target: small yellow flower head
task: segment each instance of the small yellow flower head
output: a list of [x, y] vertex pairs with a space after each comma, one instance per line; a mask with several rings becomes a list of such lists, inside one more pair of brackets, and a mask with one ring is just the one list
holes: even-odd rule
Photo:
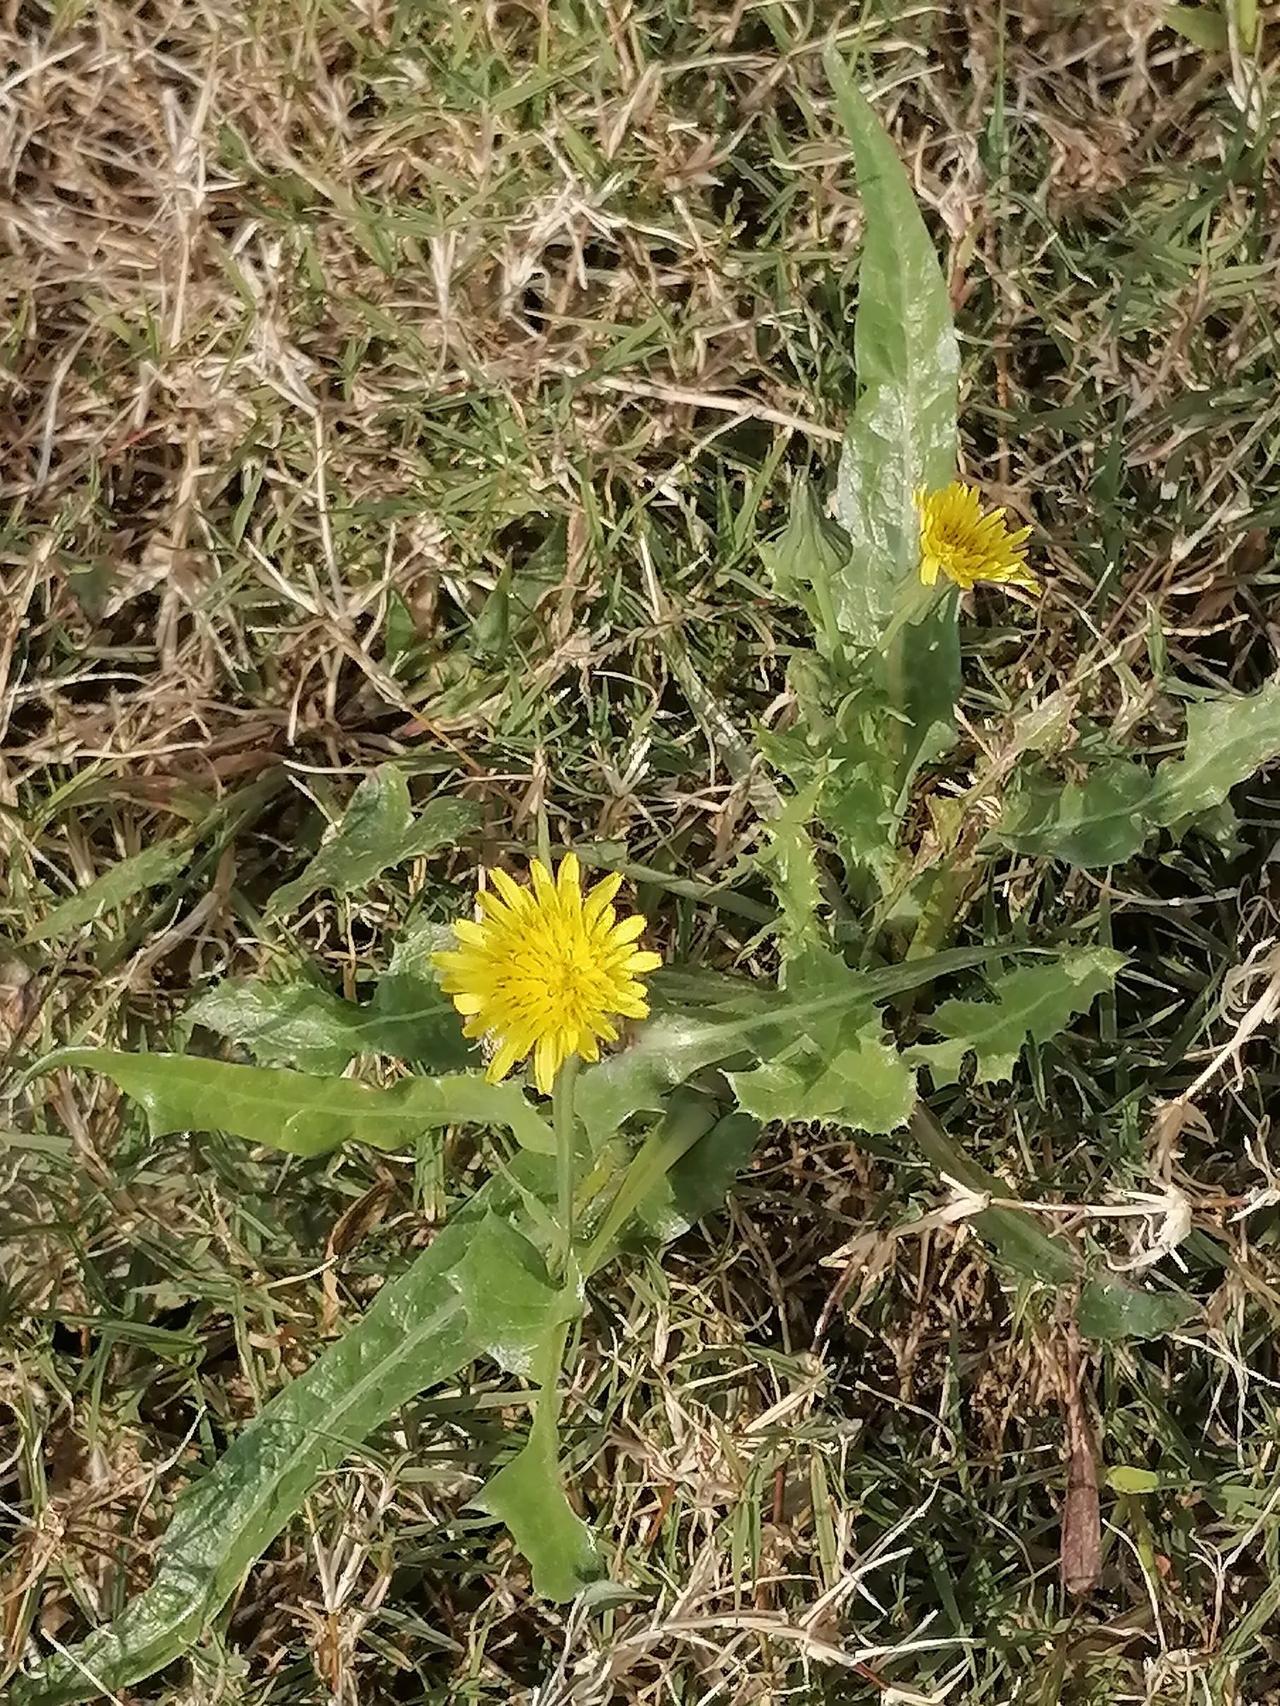
[[574, 1053], [591, 1062], [599, 1058], [599, 1043], [618, 1040], [608, 1015], [643, 1018], [649, 1011], [640, 977], [662, 964], [660, 955], [636, 947], [647, 921], [637, 914], [618, 920], [613, 905], [622, 877], [610, 874], [583, 896], [577, 857], [570, 853], [561, 861], [555, 881], [540, 860], [531, 861], [532, 887], [522, 887], [500, 869], [489, 872], [494, 889], [479, 892], [480, 920], [458, 920], [453, 927], [458, 947], [431, 956], [442, 975], [442, 986], [466, 1021], [463, 1034], [474, 1039], [490, 1033], [497, 1047], [486, 1073], [496, 1083], [532, 1051], [536, 1086], [548, 1094], [561, 1066]]
[[940, 573], [965, 590], [981, 581], [1011, 583], [1035, 592], [1041, 589], [1026, 564], [1026, 543], [1032, 529], [1025, 527], [1010, 532], [1003, 507], [984, 513], [977, 490], [957, 480], [938, 492], [917, 491], [915, 501], [920, 516], [921, 578], [926, 585], [935, 585]]

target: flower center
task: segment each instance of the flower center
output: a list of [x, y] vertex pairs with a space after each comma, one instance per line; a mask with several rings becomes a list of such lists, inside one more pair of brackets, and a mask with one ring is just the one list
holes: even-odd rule
[[942, 523], [933, 528], [926, 544], [926, 550], [949, 578], [963, 585], [972, 584], [979, 566], [973, 540], [969, 532], [961, 526]]
[[564, 958], [555, 966], [547, 982], [548, 998], [555, 1004], [576, 1009], [588, 998], [588, 970], [571, 955]]
[[529, 1020], [548, 1030], [583, 1026], [589, 1014], [600, 1012], [604, 1004], [601, 971], [584, 943], [547, 943], [518, 959], [507, 982], [507, 994], [526, 1014]]

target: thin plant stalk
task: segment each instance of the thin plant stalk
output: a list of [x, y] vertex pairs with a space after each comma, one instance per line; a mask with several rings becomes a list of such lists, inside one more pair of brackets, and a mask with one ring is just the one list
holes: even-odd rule
[[568, 1274], [573, 1245], [574, 1193], [576, 1165], [576, 1124], [574, 1108], [574, 1091], [579, 1065], [578, 1056], [569, 1055], [556, 1077], [552, 1090], [553, 1126], [556, 1148], [558, 1215], [558, 1234], [553, 1263], [554, 1272], [562, 1279]]

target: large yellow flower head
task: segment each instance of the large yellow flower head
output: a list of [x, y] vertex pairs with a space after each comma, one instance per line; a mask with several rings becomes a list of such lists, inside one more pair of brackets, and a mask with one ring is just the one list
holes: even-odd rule
[[940, 573], [965, 590], [981, 581], [1011, 583], [1037, 592], [1040, 586], [1026, 564], [1026, 543], [1032, 529], [1025, 527], [1012, 531], [1006, 525], [1003, 507], [984, 513], [977, 490], [957, 480], [936, 493], [917, 492], [915, 499], [920, 518], [920, 575], [925, 584], [934, 585]]
[[466, 1021], [463, 1034], [472, 1038], [490, 1035], [496, 1047], [486, 1074], [495, 1083], [532, 1052], [536, 1086], [548, 1094], [562, 1065], [572, 1054], [596, 1061], [600, 1043], [618, 1040], [610, 1015], [643, 1018], [649, 1011], [640, 977], [662, 964], [660, 955], [636, 947], [647, 921], [640, 914], [618, 919], [612, 904], [622, 879], [610, 874], [583, 896], [578, 859], [571, 852], [561, 861], [555, 881], [540, 860], [530, 862], [531, 887], [522, 887], [500, 869], [489, 872], [494, 887], [478, 893], [479, 920], [458, 920], [453, 927], [458, 947], [431, 956], [442, 975], [442, 986]]

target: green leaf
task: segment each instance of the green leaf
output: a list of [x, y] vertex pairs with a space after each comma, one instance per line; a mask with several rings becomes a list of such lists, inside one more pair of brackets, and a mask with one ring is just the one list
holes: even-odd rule
[[873, 1004], [930, 984], [937, 977], [979, 965], [1009, 949], [953, 949], [915, 961], [854, 973], [837, 959], [813, 986], [800, 976], [781, 989], [764, 987], [747, 980], [678, 970], [656, 974], [651, 984], [655, 1015], [641, 1027], [627, 1046], [579, 1074], [575, 1106], [595, 1148], [615, 1136], [634, 1114], [661, 1114], [670, 1090], [712, 1067], [768, 1060], [810, 1034], [827, 1034], [833, 1019], [855, 1013], [865, 1025]]
[[189, 1006], [182, 1020], [187, 1035], [198, 1024], [246, 1048], [260, 1066], [297, 1066], [297, 1070], [339, 1074], [358, 1052], [350, 1036], [349, 1003], [310, 983], [264, 983], [258, 978], [228, 978]]
[[539, 1384], [530, 1436], [524, 1448], [488, 1483], [476, 1504], [502, 1519], [532, 1567], [536, 1592], [556, 1601], [567, 1601], [601, 1573], [590, 1531], [569, 1505], [559, 1464], [557, 1381], [564, 1342], [564, 1324], [581, 1313], [583, 1298], [581, 1287], [558, 1289], [550, 1283], [541, 1254], [516, 1228], [491, 1211], [481, 1220], [450, 1278], [462, 1298], [473, 1335], [505, 1370], [532, 1377]]
[[825, 713], [814, 699], [803, 700], [805, 720], [783, 734], [761, 731], [756, 740], [767, 760], [786, 775], [809, 806], [809, 814], [818, 818], [834, 836], [852, 886], [856, 887], [859, 873], [870, 872], [880, 892], [893, 886], [898, 864], [897, 845], [904, 794], [898, 780], [899, 760], [885, 731], [894, 719], [886, 699], [873, 684], [865, 684], [856, 692], [845, 694], [834, 713]]
[[896, 674], [901, 684], [897, 699], [905, 718], [905, 734], [898, 775], [899, 785], [905, 789], [920, 767], [936, 761], [953, 746], [954, 712], [961, 685], [959, 628], [956, 613], [956, 596], [947, 592], [920, 621], [910, 624], [901, 634], [899, 656], [889, 658], [890, 679]]
[[1155, 1472], [1128, 1465], [1114, 1465], [1106, 1471], [1106, 1484], [1110, 1490], [1123, 1494], [1138, 1495], [1160, 1490], [1164, 1484], [1161, 1476]]
[[245, 1572], [298, 1511], [315, 1482], [342, 1462], [367, 1435], [422, 1389], [449, 1377], [477, 1355], [461, 1297], [448, 1276], [466, 1248], [470, 1230], [462, 1222], [445, 1228], [402, 1277], [385, 1286], [361, 1320], [271, 1400], [215, 1466], [183, 1493], [162, 1542], [152, 1584], [113, 1621], [75, 1648], [10, 1683], [10, 1706], [61, 1706], [122, 1691], [165, 1666], [196, 1640], [238, 1586]]
[[511, 633], [511, 589], [513, 576], [511, 567], [508, 563], [502, 569], [495, 584], [473, 622], [471, 632], [471, 646], [480, 657], [489, 658], [499, 656], [509, 646]]
[[1007, 802], [998, 830], [999, 839], [1015, 852], [1034, 856], [1058, 858], [1083, 868], [1122, 863], [1139, 850], [1154, 830], [1149, 818], [1153, 786], [1150, 773], [1134, 762], [1116, 759], [1096, 768], [1084, 782], [1064, 785], [1051, 778], [1033, 781], [1013, 794]]
[[[1002, 1206], [987, 1208], [973, 1217], [973, 1229], [996, 1250], [999, 1260], [1015, 1274], [1057, 1288], [1077, 1282], [1083, 1270], [1078, 1251], [1065, 1237], [1051, 1235], [1033, 1214], [1023, 1209]], [[911, 1140], [938, 1173], [982, 1195], [1008, 1199], [1010, 1192], [1007, 1184], [984, 1171], [951, 1137], [923, 1103], [912, 1114], [910, 1125]]]
[[1115, 758], [1097, 767], [1084, 782], [1063, 786], [1050, 776], [1035, 777], [1009, 798], [997, 833], [1000, 840], [1016, 852], [1062, 859], [1085, 868], [1123, 862], [1134, 854], [1162, 827], [1180, 835], [1196, 815], [1223, 805], [1232, 788], [1280, 755], [1280, 681], [1272, 680], [1253, 696], [1229, 695], [1192, 704], [1187, 712], [1187, 737], [1183, 756], [1163, 761], [1153, 772], [1136, 762]]
[[628, 1119], [639, 1113], [660, 1114], [669, 1090], [690, 1080], [698, 1072], [748, 1048], [754, 1027], [750, 1021], [669, 1014], [656, 1015], [646, 1022], [626, 1048], [580, 1073], [575, 1100], [576, 1110], [595, 1148], [620, 1132]]
[[892, 612], [898, 586], [918, 576], [919, 527], [914, 498], [916, 490], [943, 488], [955, 475], [958, 354], [946, 284], [908, 178], [892, 142], [833, 48], [825, 59], [842, 123], [851, 143], [865, 218], [854, 349], [860, 391], [840, 462], [836, 514], [851, 544], [848, 568], [832, 593], [841, 632], [860, 645], [876, 647]]
[[428, 1073], [462, 1070], [477, 1061], [477, 1049], [463, 1036], [461, 1019], [432, 977], [397, 969], [393, 969], [379, 981], [370, 1005], [357, 1008], [356, 1028], [367, 1049], [417, 1065]]
[[822, 896], [815, 847], [805, 825], [813, 818], [822, 783], [815, 783], [783, 803], [782, 808], [768, 825], [768, 842], [758, 861], [766, 871], [781, 908], [780, 936], [790, 951], [803, 943], [821, 942], [822, 932], [818, 917]]
[[1180, 841], [1193, 831], [1212, 845], [1225, 859], [1234, 860], [1246, 852], [1247, 844], [1243, 836], [1241, 821], [1231, 801], [1227, 800], [1220, 805], [1169, 825], [1174, 841]]
[[758, 1063], [751, 1069], [727, 1073], [741, 1109], [761, 1122], [811, 1120], [874, 1133], [890, 1132], [905, 1121], [915, 1101], [915, 1075], [900, 1057], [868, 995], [866, 981], [826, 946], [818, 911], [821, 893], [813, 844], [805, 829], [819, 788], [815, 787], [789, 801], [770, 827], [768, 848], [762, 859], [782, 907], [780, 935], [784, 956], [783, 980], [774, 1001], [779, 1018], [752, 1042]]
[[392, 676], [400, 676], [410, 655], [418, 643], [419, 638], [413, 616], [402, 596], [393, 590], [388, 596], [383, 634], [384, 644], [384, 661]]
[[473, 1056], [451, 1002], [430, 979], [394, 973], [380, 981], [373, 1002], [362, 1007], [308, 983], [270, 983], [255, 979], [228, 979], [201, 997], [183, 1016], [186, 1030], [198, 1024], [247, 1049], [260, 1066], [287, 1065], [308, 1073], [339, 1074], [359, 1054], [370, 1053], [420, 1064], [437, 1073], [464, 1068]]
[[527, 1238], [499, 1215], [489, 1212], [480, 1220], [461, 1259], [450, 1276], [464, 1303], [472, 1333], [484, 1351], [509, 1372], [526, 1375], [532, 1371], [535, 1352], [551, 1326], [581, 1313], [581, 1295], [552, 1286], [542, 1256]]
[[476, 1060], [476, 1048], [463, 1036], [461, 1019], [441, 989], [430, 959], [433, 951], [451, 945], [452, 933], [447, 926], [420, 919], [407, 926], [397, 938], [387, 972], [379, 978], [370, 1007], [362, 1010], [378, 1041], [373, 1046], [397, 1058], [419, 1064], [428, 1073], [462, 1069]]
[[1174, 4], [1165, 9], [1163, 21], [1194, 45], [1207, 52], [1225, 52], [1229, 44], [1227, 21], [1223, 14], [1208, 6], [1193, 6]]
[[949, 1040], [918, 1046], [909, 1052], [911, 1060], [928, 1066], [937, 1088], [958, 1081], [967, 1054], [976, 1054], [975, 1082], [980, 1084], [1009, 1079], [1026, 1040], [1043, 1044], [1066, 1028], [1074, 1016], [1087, 1010], [1098, 995], [1112, 990], [1116, 976], [1125, 963], [1124, 955], [1104, 947], [1073, 949], [1051, 962], [1016, 969], [990, 979], [991, 1000], [951, 1000], [942, 1003], [923, 1023]]
[[[907, 175], [893, 144], [833, 47], [824, 58], [843, 125], [851, 141], [865, 220], [854, 342], [859, 394], [845, 440], [838, 473], [836, 515], [850, 539], [849, 563], [836, 604], [843, 630], [856, 642], [878, 649], [900, 601], [917, 603], [920, 554], [916, 492], [944, 488], [955, 475], [959, 355], [946, 283]], [[884, 657], [884, 684], [902, 722], [880, 730], [899, 761], [898, 782], [904, 786], [919, 763], [947, 745], [960, 683], [960, 655], [954, 596], [933, 598], [924, 615], [897, 626]]]
[[665, 1242], [678, 1236], [719, 1204], [740, 1167], [748, 1157], [759, 1133], [759, 1122], [736, 1112], [717, 1118], [718, 1102], [713, 1098], [682, 1087], [670, 1095], [664, 1113], [624, 1169], [619, 1187], [603, 1214], [581, 1259], [583, 1275], [590, 1277], [615, 1252], [634, 1219], [643, 1235]]
[[28, 944], [67, 934], [95, 920], [103, 913], [118, 907], [138, 893], [166, 883], [187, 865], [192, 856], [193, 844], [189, 842], [165, 842], [122, 859], [85, 887], [59, 904], [28, 931], [22, 940]]
[[897, 786], [892, 755], [886, 743], [857, 743], [833, 754], [833, 762], [822, 787], [819, 810], [822, 821], [831, 832], [848, 873], [867, 870], [874, 874], [882, 891], [890, 887], [898, 867], [896, 852], [901, 820], [901, 791]]
[[555, 1430], [535, 1426], [526, 1445], [487, 1484], [476, 1504], [502, 1520], [532, 1567], [535, 1592], [555, 1602], [565, 1603], [602, 1574], [591, 1531], [570, 1507], [557, 1455]]
[[1253, 695], [1216, 697], [1189, 705], [1187, 713], [1187, 737], [1183, 757], [1163, 761], [1156, 770], [1151, 813], [1156, 824], [1167, 829], [1180, 820], [1223, 804], [1234, 786], [1280, 755], [1280, 680], [1271, 680]]
[[740, 1106], [761, 1122], [817, 1121], [875, 1134], [890, 1132], [904, 1123], [915, 1101], [914, 1078], [887, 1037], [877, 1015], [855, 1015], [794, 1042], [751, 1071], [728, 1074]]
[[958, 351], [945, 281], [906, 173], [892, 143], [833, 48], [825, 58], [842, 122], [850, 139], [865, 218], [855, 335], [859, 395], [843, 445], [837, 487], [837, 526], [823, 516], [807, 483], [797, 483], [787, 529], [765, 558], [779, 594], [797, 599], [813, 623], [821, 665], [795, 661], [787, 675], [801, 715], [796, 730], [761, 737], [762, 750], [801, 790], [818, 785], [813, 808], [836, 837], [851, 876], [869, 870], [882, 891], [895, 884], [896, 847], [905, 793], [919, 765], [949, 745], [961, 670], [954, 596], [938, 597], [920, 586], [917, 491], [946, 486], [955, 470]]
[[329, 888], [341, 896], [364, 888], [392, 862], [407, 833], [411, 819], [411, 805], [407, 783], [399, 768], [389, 764], [381, 766], [359, 784], [337, 829], [297, 877], [274, 892], [266, 908], [267, 917], [277, 917], [295, 909], [320, 889]]
[[407, 828], [403, 840], [387, 864], [395, 864], [432, 853], [443, 847], [454, 846], [479, 823], [481, 814], [477, 804], [453, 797], [442, 797], [430, 801]]
[[397, 767], [389, 764], [381, 766], [359, 784], [337, 830], [296, 878], [273, 893], [265, 911], [270, 918], [295, 910], [320, 889], [329, 889], [339, 896], [361, 891], [387, 869], [410, 858], [422, 856], [455, 841], [478, 821], [478, 808], [466, 801], [448, 798], [431, 801], [417, 819], [413, 819], [407, 783]]
[[1177, 1330], [1196, 1313], [1196, 1305], [1179, 1293], [1144, 1291], [1115, 1276], [1091, 1279], [1084, 1288], [1077, 1313], [1078, 1327], [1086, 1337], [1108, 1342], [1157, 1337]]
[[860, 980], [836, 954], [812, 946], [788, 962], [786, 994], [790, 999], [758, 1048], [759, 1064], [751, 1070], [728, 1073], [740, 1106], [759, 1121], [818, 1121], [875, 1134], [890, 1132], [905, 1122], [915, 1102], [915, 1075], [893, 1045]]
[[521, 1145], [537, 1153], [554, 1153], [554, 1137], [546, 1123], [513, 1083], [491, 1084], [478, 1074], [409, 1077], [387, 1088], [376, 1088], [351, 1079], [248, 1066], [177, 1054], [135, 1054], [88, 1048], [69, 1048], [46, 1057], [38, 1070], [80, 1066], [105, 1074], [144, 1108], [153, 1137], [183, 1131], [223, 1131], [248, 1141], [306, 1156], [324, 1154], [346, 1141], [359, 1141], [384, 1150], [412, 1147], [421, 1130], [456, 1123], [507, 1128]]
[[[996, 1249], [999, 1259], [1014, 1273], [1057, 1288], [1078, 1285], [1085, 1275], [1084, 1260], [1075, 1245], [1062, 1236], [1052, 1236], [1034, 1215], [1025, 1210], [1001, 1205], [980, 1211], [971, 1221], [976, 1232]], [[1145, 1292], [1114, 1276], [1086, 1279], [1075, 1316], [1084, 1335], [1115, 1342], [1130, 1338], [1144, 1338], [1175, 1330], [1194, 1314], [1194, 1305], [1178, 1294]], [[959, 1147], [923, 1104], [912, 1113], [911, 1138], [939, 1173], [980, 1194], [1008, 1199], [1008, 1185], [983, 1170]]]
[[736, 1111], [723, 1116], [666, 1170], [661, 1180], [644, 1197], [637, 1212], [638, 1219], [659, 1242], [671, 1242], [720, 1207], [739, 1173], [747, 1166], [760, 1135], [760, 1121]]
[[353, 1023], [360, 1010], [355, 1005], [309, 983], [270, 983], [257, 979], [228, 979], [199, 998], [185, 1013], [182, 1024], [187, 1036], [197, 1024], [247, 1049], [260, 1066], [286, 1065], [308, 1073], [340, 1074], [363, 1046], [353, 1034]]

